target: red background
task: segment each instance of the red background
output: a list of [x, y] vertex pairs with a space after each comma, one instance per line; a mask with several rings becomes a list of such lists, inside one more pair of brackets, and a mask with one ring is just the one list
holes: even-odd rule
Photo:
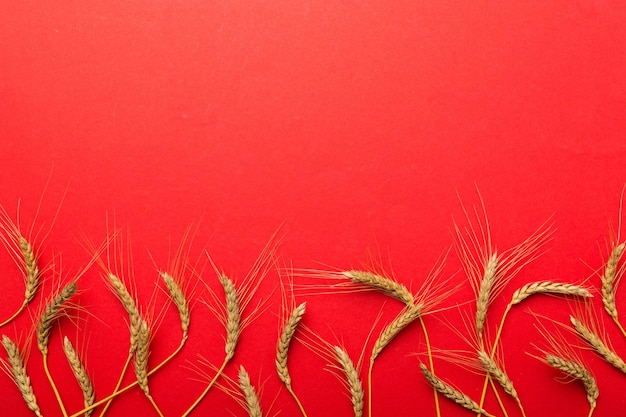
[[[505, 249], [519, 242], [552, 214], [557, 230], [546, 254], [522, 272], [503, 294], [505, 301], [514, 289], [529, 281], [551, 279], [600, 285], [593, 271], [604, 263], [611, 222], [616, 226], [626, 158], [626, 8], [611, 0], [531, 1], [516, 3], [441, 1], [214, 2], [165, 0], [121, 2], [4, 2], [0, 30], [0, 202], [14, 216], [19, 199], [22, 229], [26, 231], [44, 194], [35, 229], [47, 230], [59, 205], [61, 211], [41, 250], [43, 263], [62, 253], [62, 276], [67, 280], [90, 259], [83, 247], [86, 238], [98, 244], [107, 236], [106, 218], [130, 229], [139, 302], [145, 310], [158, 276], [189, 225], [197, 225], [190, 260], [203, 260], [206, 247], [219, 267], [232, 276], [242, 278], [271, 235], [281, 226], [279, 256], [299, 268], [319, 268], [321, 264], [345, 270], [368, 262], [370, 251], [392, 266], [399, 281], [417, 288], [441, 253], [452, 245], [452, 218], [462, 216], [457, 191], [467, 206], [478, 203], [475, 181], [485, 199], [496, 247]], [[52, 337], [51, 365], [70, 411], [80, 408], [81, 396], [60, 350], [61, 334], [69, 335], [84, 353], [99, 397], [110, 391], [128, 350], [126, 316], [94, 267], [81, 278], [79, 302], [85, 310], [75, 324], [66, 319]], [[583, 385], [555, 382], [558, 374], [526, 354], [539, 339], [526, 309], [566, 321], [567, 302], [539, 296], [512, 313], [503, 337], [507, 368], [530, 415], [587, 415]], [[399, 337], [377, 361], [374, 376], [374, 414], [378, 416], [435, 415], [431, 392], [420, 376], [416, 354], [424, 351], [422, 331], [416, 325]], [[204, 387], [187, 367], [201, 354], [218, 365], [223, 358], [223, 328], [199, 301], [192, 310], [192, 332], [184, 353], [151, 380], [153, 396], [168, 416], [180, 415]], [[297, 293], [297, 300], [309, 302], [305, 323], [331, 341], [341, 340], [355, 361], [386, 297], [373, 293], [310, 295]], [[278, 382], [273, 365], [280, 297], [274, 291], [267, 312], [246, 329], [228, 375], [235, 376], [238, 364], [245, 364], [255, 383], [264, 383], [262, 406], [287, 416], [298, 416], [295, 404]], [[351, 415], [351, 406], [338, 380], [323, 369], [325, 363], [296, 342], [289, 358], [294, 387], [311, 416]], [[614, 416], [624, 409], [624, 376], [587, 351], [582, 353], [601, 387], [596, 416]], [[17, 269], [4, 253], [1, 285], [3, 317], [10, 315], [20, 303], [24, 288]], [[42, 373], [40, 353], [34, 348], [28, 366], [44, 416], [61, 415]], [[176, 311], [170, 308], [156, 335], [151, 362], [168, 355], [180, 338]], [[456, 327], [461, 325], [455, 309], [427, 319], [434, 346], [445, 349], [464, 346], [436, 317], [447, 317]], [[438, 360], [438, 375], [478, 398], [481, 377]], [[115, 400], [109, 416], [150, 415], [151, 407], [138, 389]], [[200, 415], [245, 415], [233, 400], [214, 389], [196, 412]], [[0, 378], [1, 415], [30, 415], [10, 378]], [[33, 325], [27, 312], [1, 331], [25, 342]], [[452, 252], [444, 273], [460, 283], [466, 281]], [[626, 343], [606, 319], [615, 349], [626, 356]], [[472, 300], [467, 283], [444, 307]], [[273, 272], [257, 295], [267, 298], [278, 282]], [[390, 320], [401, 308], [395, 301], [385, 303], [383, 320]], [[54, 281], [49, 279], [30, 311], [35, 315]], [[444, 415], [466, 414], [461, 409], [442, 400]], [[213, 289], [219, 286], [209, 268], [202, 273]], [[626, 295], [618, 291], [618, 308], [626, 310]], [[505, 302], [493, 304], [494, 325]], [[485, 407], [499, 410], [492, 396]], [[510, 416], [520, 412], [508, 401]], [[472, 303], [461, 308], [473, 315]]]

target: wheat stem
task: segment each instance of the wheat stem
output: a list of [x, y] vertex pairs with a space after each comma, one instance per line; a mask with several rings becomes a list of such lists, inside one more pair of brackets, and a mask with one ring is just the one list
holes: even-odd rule
[[[425, 323], [422, 316], [420, 314], [419, 318], [422, 329], [425, 337], [425, 341], [427, 350], [427, 353], [429, 364], [431, 374], [435, 374], [435, 370], [434, 365], [431, 345], [429, 335], [426, 328]], [[441, 417], [441, 413], [438, 394], [437, 388], [433, 387], [433, 392], [435, 404], [436, 416]]]

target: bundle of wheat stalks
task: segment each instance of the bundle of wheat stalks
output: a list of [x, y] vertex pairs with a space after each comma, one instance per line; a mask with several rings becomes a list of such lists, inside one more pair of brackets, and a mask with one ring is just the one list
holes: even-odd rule
[[[416, 291], [380, 269], [314, 270], [277, 268], [275, 240], [271, 240], [245, 278], [234, 281], [211, 262], [221, 289], [219, 294], [207, 286], [209, 296], [201, 301], [220, 319], [224, 327], [224, 355], [219, 366], [203, 358], [189, 367], [205, 377], [205, 384], [192, 402], [180, 405], [179, 415], [184, 417], [193, 413], [213, 387], [229, 395], [251, 416], [263, 416], [260, 386], [255, 387], [245, 367], [239, 364], [236, 380], [224, 373], [235, 357], [242, 332], [260, 314], [270, 308], [261, 301], [253, 302], [263, 280], [271, 270], [278, 270], [282, 299], [278, 338], [270, 342], [276, 344], [276, 374], [302, 415], [307, 416], [307, 404], [300, 400], [289, 370], [289, 354], [292, 343], [300, 343], [325, 360], [344, 388], [356, 417], [373, 415], [375, 362], [401, 332], [417, 332], [424, 337], [426, 349], [419, 364], [425, 383], [432, 387], [433, 403], [427, 409], [441, 417], [440, 396], [478, 415], [526, 415], [522, 398], [514, 385], [516, 376], [507, 374], [499, 344], [508, 315], [532, 295], [556, 295], [568, 300], [567, 305], [574, 307], [569, 323], [553, 323], [549, 318], [537, 316], [536, 327], [545, 340], [536, 344], [532, 355], [569, 378], [580, 381], [589, 405], [588, 416], [593, 415], [599, 396], [598, 384], [591, 369], [585, 364], [575, 346], [566, 340], [565, 333], [576, 334], [586, 345], [619, 371], [626, 373], [626, 364], [612, 346], [592, 305], [593, 289], [591, 284], [540, 280], [526, 283], [514, 290], [493, 334], [490, 306], [519, 272], [542, 253], [554, 230], [551, 223], [545, 223], [520, 244], [502, 252], [495, 249], [482, 198], [479, 209], [465, 210], [464, 225], [454, 224], [454, 247], [463, 267], [464, 278], [455, 283], [451, 278], [442, 278], [442, 273], [448, 254], [443, 255]], [[8, 325], [25, 311], [35, 310], [31, 303], [50, 268], [41, 266], [37, 234], [21, 232], [20, 226], [1, 208], [0, 213], [0, 241], [23, 273], [25, 290], [22, 304], [0, 324], [5, 330], [1, 340], [7, 355], [1, 360], [6, 373], [12, 378], [27, 407], [37, 416], [61, 414], [65, 417], [105, 415], [112, 403], [126, 392], [140, 389], [156, 415], [163, 416], [159, 399], [151, 396], [150, 377], [171, 362], [185, 348], [192, 322], [192, 300], [196, 282], [186, 274], [188, 249], [181, 249], [170, 269], [161, 271], [158, 286], [166, 292], [180, 319], [180, 341], [173, 352], [156, 365], [149, 362], [154, 333], [154, 314], [141, 308], [131, 276], [123, 273], [130, 265], [120, 265], [121, 253], [130, 247], [120, 232], [112, 233], [102, 246], [87, 245], [94, 258], [77, 276], [58, 285], [45, 299], [35, 316], [32, 331], [47, 381], [54, 393], [56, 404], [39, 404], [24, 358], [31, 357], [30, 341], [21, 345], [8, 335]], [[128, 353], [115, 388], [104, 391], [95, 386], [81, 353], [67, 336], [63, 337], [62, 348], [84, 400], [82, 410], [68, 410], [48, 364], [51, 335], [60, 320], [67, 320], [78, 307], [76, 293], [91, 290], [79, 286], [79, 278], [96, 264], [109, 290], [119, 301], [129, 324]], [[315, 297], [296, 303], [296, 295], [303, 287], [301, 297], [323, 294], [336, 297], [337, 293], [371, 290], [398, 302], [401, 310], [369, 343], [369, 337], [363, 344], [371, 346], [366, 371], [362, 370], [363, 351], [356, 363], [342, 343], [327, 341], [305, 324], [307, 303], [315, 303]], [[467, 344], [467, 351], [446, 351], [444, 346], [433, 348], [427, 329], [427, 316], [452, 311], [443, 303], [467, 281], [475, 294], [472, 303], [457, 303], [456, 308], [473, 316], [464, 330], [455, 330]], [[611, 244], [607, 258], [597, 274], [598, 291], [606, 313], [626, 338], [626, 333], [619, 320], [615, 292], [626, 267], [621, 260], [625, 247], [618, 234]], [[458, 389], [451, 377], [435, 372], [435, 359], [453, 361], [485, 376], [481, 395], [474, 398]], [[485, 398], [491, 390], [500, 410], [485, 410]], [[501, 397], [506, 393], [518, 405], [509, 411]], [[124, 383], [132, 364], [133, 382]], [[200, 276], [192, 275], [199, 282], [206, 282]]]

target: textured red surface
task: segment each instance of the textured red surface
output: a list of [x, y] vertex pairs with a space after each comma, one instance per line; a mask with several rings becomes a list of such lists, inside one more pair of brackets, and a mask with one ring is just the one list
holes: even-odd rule
[[[66, 281], [89, 260], [84, 241], [102, 242], [113, 222], [130, 230], [138, 295], [143, 309], [148, 311], [158, 269], [164, 269], [190, 224], [196, 226], [190, 259], [205, 261], [204, 248], [227, 274], [242, 278], [273, 233], [281, 226], [280, 258], [298, 268], [348, 268], [370, 263], [368, 252], [392, 265], [399, 281], [417, 288], [441, 253], [451, 247], [453, 218], [463, 222], [457, 192], [468, 206], [478, 203], [476, 182], [486, 203], [495, 244], [501, 251], [521, 241], [552, 215], [557, 229], [546, 254], [522, 272], [503, 293], [504, 301], [519, 285], [543, 278], [600, 285], [593, 271], [603, 265], [611, 223], [617, 227], [620, 191], [626, 180], [624, 165], [626, 158], [626, 8], [613, 1], [530, 1], [512, 5], [479, 1], [312, 2], [306, 1], [243, 2], [165, 1], [9, 2], [3, 6], [0, 34], [0, 202], [13, 216], [19, 200], [22, 228], [31, 223], [46, 182], [50, 179], [35, 227], [48, 230], [58, 205], [62, 207], [42, 250], [43, 263], [54, 258]], [[51, 367], [70, 411], [79, 409], [82, 399], [60, 349], [62, 333], [73, 339], [85, 355], [100, 398], [111, 390], [128, 350], [126, 314], [93, 267], [80, 279], [80, 321], [66, 320], [52, 332]], [[583, 386], [555, 381], [558, 374], [528, 355], [539, 338], [527, 309], [565, 321], [568, 305], [564, 300], [538, 297], [512, 313], [503, 336], [506, 365], [529, 415], [587, 415]], [[426, 350], [421, 330], [415, 325], [391, 344], [378, 360], [374, 373], [374, 416], [435, 415], [431, 392], [420, 376], [416, 354]], [[193, 308], [191, 336], [182, 354], [151, 380], [153, 395], [167, 416], [179, 416], [202, 390], [197, 374], [188, 369], [202, 355], [218, 366], [223, 358], [223, 328], [200, 301]], [[396, 315], [401, 306], [376, 293], [310, 295], [299, 292], [296, 299], [309, 301], [305, 323], [330, 341], [341, 340], [355, 361], [382, 306], [384, 322]], [[268, 310], [245, 330], [236, 357], [225, 373], [235, 378], [238, 365], [245, 364], [255, 382], [264, 384], [262, 406], [295, 417], [298, 409], [276, 378], [273, 363], [280, 299], [272, 272], [257, 295], [269, 299]], [[338, 380], [323, 370], [325, 363], [296, 342], [289, 360], [295, 387], [310, 416], [351, 415], [351, 406]], [[624, 377], [589, 352], [581, 352], [601, 387], [596, 416], [614, 416], [624, 409]], [[458, 311], [453, 308], [427, 318], [433, 345], [440, 349], [465, 348], [461, 340], [436, 317], [462, 328]], [[24, 290], [17, 269], [3, 252], [0, 288], [5, 298], [0, 313], [7, 317], [19, 304]], [[175, 309], [169, 308], [155, 337], [151, 363], [163, 358], [177, 345], [180, 336]], [[42, 373], [41, 358], [35, 346], [27, 363], [44, 416], [61, 415]], [[465, 286], [442, 304], [473, 315], [472, 294], [452, 251], [443, 274]], [[439, 359], [438, 374], [478, 398], [482, 378]], [[115, 400], [108, 416], [150, 415], [151, 407], [138, 389]], [[9, 377], [0, 378], [1, 416], [31, 415]], [[197, 410], [197, 415], [245, 415], [233, 400], [214, 389]], [[32, 321], [27, 312], [1, 331], [24, 342], [31, 335]], [[626, 357], [626, 344], [604, 313], [598, 296], [594, 302], [617, 351]], [[30, 310], [34, 316], [55, 282], [51, 276]], [[458, 407], [442, 400], [442, 415], [466, 414]], [[497, 300], [491, 312], [494, 327], [506, 302]], [[213, 289], [219, 289], [211, 268], [201, 274]], [[155, 316], [166, 298], [156, 291]], [[618, 307], [626, 311], [626, 295], [618, 291]], [[500, 415], [492, 394], [485, 407]], [[520, 414], [513, 402], [507, 402], [510, 416]]]

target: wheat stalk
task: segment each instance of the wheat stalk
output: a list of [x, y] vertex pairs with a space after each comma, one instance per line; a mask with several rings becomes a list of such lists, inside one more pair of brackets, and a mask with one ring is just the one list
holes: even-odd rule
[[11, 368], [13, 379], [22, 395], [29, 409], [34, 412], [37, 417], [42, 417], [40, 409], [37, 403], [31, 383], [25, 367], [24, 362], [18, 347], [8, 336], [4, 335], [3, 334], [2, 343], [8, 355], [8, 362]]
[[478, 403], [472, 400], [470, 397], [446, 383], [430, 372], [424, 364], [420, 363], [420, 368], [427, 381], [439, 392], [447, 398], [452, 400], [456, 403], [469, 410], [487, 416], [493, 416], [480, 407]]
[[[70, 365], [78, 383], [83, 393], [85, 409], [95, 403], [95, 396], [93, 384], [84, 366], [69, 339], [65, 336], [64, 341], [64, 351]], [[88, 417], [93, 413], [93, 409], [92, 409], [85, 412], [84, 416]]]
[[406, 309], [400, 314], [385, 328], [376, 341], [372, 350], [370, 361], [373, 362], [386, 346], [405, 328], [419, 317], [423, 309], [423, 304], [414, 305]]
[[371, 272], [354, 270], [341, 272], [344, 276], [350, 279], [354, 282], [375, 288], [403, 302], [405, 305], [410, 306], [414, 304], [414, 298], [411, 292], [403, 285], [392, 279]]
[[23, 237], [19, 235], [19, 245], [23, 256], [26, 275], [25, 304], [33, 300], [39, 285], [40, 273], [37, 262], [37, 259], [35, 255], [31, 244]]
[[520, 303], [527, 298], [535, 294], [553, 294], [568, 295], [586, 298], [594, 297], [589, 290], [581, 286], [567, 283], [560, 283], [549, 281], [540, 281], [527, 284], [516, 290], [513, 295], [510, 304], [515, 305]]
[[551, 366], [564, 372], [572, 377], [580, 380], [583, 382], [591, 410], [595, 409], [599, 392], [595, 378], [591, 374], [588, 370], [578, 363], [552, 354], [546, 354], [546, 362]]
[[343, 372], [345, 374], [349, 389], [355, 417], [362, 417], [364, 405], [364, 394], [358, 372], [346, 351], [338, 346], [333, 346], [335, 358], [340, 365]]
[[294, 309], [290, 315], [283, 328], [277, 345], [276, 362], [276, 367], [279, 378], [285, 384], [288, 389], [291, 389], [291, 379], [288, 368], [288, 352], [291, 341], [295, 334], [297, 327], [305, 312], [306, 308], [306, 302], [303, 302]]
[[618, 314], [615, 299], [615, 293], [617, 282], [617, 269], [619, 261], [625, 249], [625, 243], [622, 243], [613, 247], [605, 268], [604, 273], [601, 278], [602, 285], [601, 290], [604, 307], [608, 314], [616, 321], [618, 320]]
[[248, 414], [251, 417], [262, 417], [262, 411], [260, 405], [258, 396], [256, 391], [254, 387], [252, 386], [249, 375], [243, 366], [240, 366], [239, 375], [239, 384], [242, 391], [246, 402]]
[[137, 348], [137, 338], [138, 340], [142, 320], [136, 302], [122, 281], [115, 275], [111, 273], [107, 273], [107, 278], [116, 294], [129, 316], [130, 324], [130, 354], [134, 353]]
[[38, 321], [37, 334], [38, 348], [45, 357], [48, 353], [48, 346], [50, 333], [53, 321], [58, 317], [59, 312], [63, 309], [66, 302], [76, 293], [77, 283], [74, 281], [65, 286], [46, 306]]
[[504, 370], [499, 366], [495, 360], [490, 357], [484, 350], [478, 350], [478, 358], [484, 370], [488, 373], [501, 385], [505, 392], [515, 399], [519, 402], [519, 397], [514, 387], [512, 382]]
[[580, 320], [570, 315], [570, 321], [578, 334], [600, 355], [609, 363], [624, 373], [626, 373], [626, 364], [602, 339], [602, 338], [595, 333]]
[[225, 349], [226, 353], [226, 357], [225, 362], [228, 362], [234, 356], [235, 350], [241, 331], [241, 314], [238, 294], [234, 285], [230, 279], [225, 275], [221, 274], [219, 277], [219, 281], [223, 286], [226, 298], [226, 329], [227, 333]]
[[183, 340], [187, 340], [190, 321], [190, 312], [188, 302], [183, 291], [174, 278], [169, 274], [165, 272], [161, 272], [161, 276], [164, 281], [173, 301], [179, 312], [183, 334]]

